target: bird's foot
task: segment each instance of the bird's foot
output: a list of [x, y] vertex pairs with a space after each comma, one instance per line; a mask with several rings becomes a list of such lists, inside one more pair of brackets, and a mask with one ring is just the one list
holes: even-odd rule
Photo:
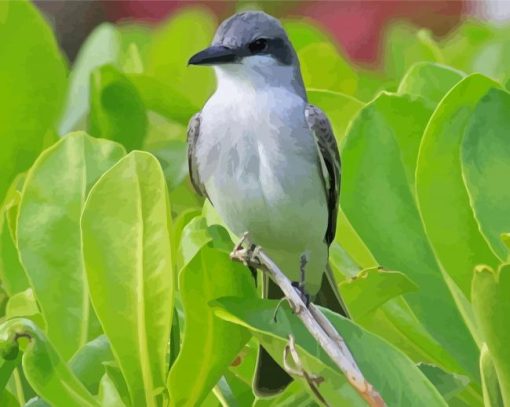
[[307, 308], [309, 308], [308, 307], [310, 303], [310, 296], [306, 293], [303, 282], [293, 281], [291, 284], [295, 289], [298, 293], [301, 299]]

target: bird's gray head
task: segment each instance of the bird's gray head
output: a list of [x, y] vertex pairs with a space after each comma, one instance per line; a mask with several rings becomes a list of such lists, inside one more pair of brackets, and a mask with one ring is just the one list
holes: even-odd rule
[[269, 85], [273, 83], [283, 87], [287, 81], [297, 92], [305, 94], [296, 53], [281, 24], [277, 19], [263, 12], [255, 11], [237, 13], [221, 23], [217, 30], [211, 46], [191, 57], [188, 64], [197, 65], [214, 65], [219, 79], [225, 75], [232, 79], [244, 80], [250, 82], [254, 82], [258, 86], [265, 84]]

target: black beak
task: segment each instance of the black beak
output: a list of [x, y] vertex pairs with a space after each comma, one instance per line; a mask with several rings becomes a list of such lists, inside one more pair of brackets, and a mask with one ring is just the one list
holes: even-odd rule
[[212, 46], [205, 49], [192, 56], [189, 60], [187, 65], [214, 65], [218, 64], [231, 63], [236, 60], [236, 55], [234, 50], [228, 48], [223, 46]]

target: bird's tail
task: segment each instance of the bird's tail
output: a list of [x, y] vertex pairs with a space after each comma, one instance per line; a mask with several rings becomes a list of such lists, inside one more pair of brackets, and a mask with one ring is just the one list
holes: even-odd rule
[[[256, 395], [260, 397], [268, 397], [276, 394], [284, 390], [293, 379], [289, 374], [287, 374], [262, 346], [259, 346], [259, 350], [257, 363], [254, 380], [254, 390]], [[321, 286], [313, 301], [316, 304], [328, 308], [337, 313], [349, 318], [349, 313], [341, 297], [334, 279], [333, 273], [328, 263], [326, 270], [322, 278]], [[278, 286], [264, 274], [263, 279], [263, 288], [264, 298], [273, 299], [281, 299], [283, 294]]]

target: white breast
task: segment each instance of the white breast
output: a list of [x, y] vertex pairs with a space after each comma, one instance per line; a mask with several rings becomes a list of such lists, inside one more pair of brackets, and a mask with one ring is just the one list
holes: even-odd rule
[[255, 92], [217, 91], [202, 110], [200, 134], [196, 153], [200, 157], [198, 171], [213, 204], [231, 230], [238, 235], [248, 231], [256, 243], [268, 248], [297, 251], [307, 249], [311, 242], [322, 241], [327, 227], [327, 206], [314, 139], [306, 123], [304, 113], [306, 102], [295, 94], [281, 89], [272, 88]]

